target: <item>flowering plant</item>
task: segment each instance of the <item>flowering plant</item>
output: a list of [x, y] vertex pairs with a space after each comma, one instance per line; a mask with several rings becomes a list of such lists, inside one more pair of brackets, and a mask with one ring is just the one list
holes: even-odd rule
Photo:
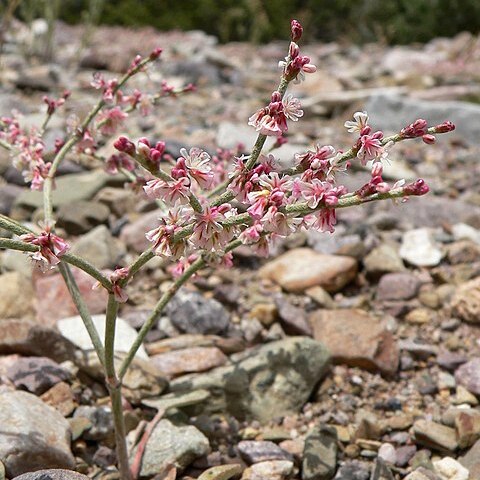
[[[106, 274], [78, 256], [71, 254], [67, 242], [56, 234], [52, 202], [55, 175], [60, 164], [71, 150], [94, 155], [100, 138], [112, 136], [135, 109], [146, 115], [163, 97], [178, 95], [194, 90], [192, 84], [177, 90], [163, 82], [160, 93], [151, 95], [135, 90], [129, 94], [123, 89], [129, 79], [144, 70], [161, 55], [161, 49], [155, 49], [146, 59], [137, 55], [123, 78], [106, 80], [102, 75], [95, 75], [92, 86], [100, 91], [102, 97], [82, 121], [74, 122], [66, 138], [57, 140], [53, 156], [46, 151], [43, 135], [52, 116], [65, 102], [69, 95], [66, 91], [59, 100], [44, 98], [48, 109], [41, 129], [24, 130], [16, 117], [3, 117], [0, 122], [0, 146], [10, 151], [15, 165], [34, 190], [43, 190], [44, 226], [39, 234], [5, 216], [0, 216], [0, 226], [19, 236], [16, 240], [0, 238], [0, 247], [26, 251], [42, 269], [59, 268], [88, 331], [105, 373], [105, 380], [110, 394], [115, 425], [118, 467], [123, 480], [131, 477], [126, 445], [121, 393], [122, 381], [138, 349], [165, 306], [181, 286], [206, 265], [230, 267], [232, 263], [232, 252], [241, 245], [249, 245], [258, 255], [268, 255], [270, 245], [277, 239], [287, 237], [302, 229], [313, 229], [325, 232], [334, 232], [337, 210], [377, 200], [402, 199], [426, 194], [429, 188], [422, 178], [406, 185], [403, 180], [390, 185], [383, 177], [383, 162], [396, 142], [421, 137], [426, 144], [434, 143], [436, 135], [454, 130], [450, 121], [431, 127], [421, 118], [390, 137], [379, 131], [373, 132], [366, 112], [358, 112], [344, 126], [356, 137], [350, 149], [339, 151], [329, 145], [315, 145], [314, 149], [297, 153], [290, 168], [282, 169], [273, 154], [263, 151], [267, 136], [275, 136], [278, 145], [284, 143], [289, 122], [297, 122], [303, 115], [300, 101], [286, 92], [290, 83], [300, 82], [306, 74], [313, 74], [316, 70], [309, 57], [302, 55], [297, 44], [302, 35], [302, 27], [295, 19], [291, 24], [291, 40], [287, 56], [279, 64], [282, 77], [267, 106], [261, 108], [249, 118], [248, 124], [259, 133], [249, 155], [242, 155], [236, 150], [218, 150], [214, 156], [198, 148], [182, 149], [177, 160], [166, 154], [165, 142], [154, 143], [145, 138], [134, 140], [121, 135], [114, 143], [116, 153], [104, 159], [106, 172], [122, 173], [133, 186], [142, 186], [147, 196], [158, 201], [164, 208], [157, 227], [145, 234], [152, 245], [129, 266]], [[153, 256], [166, 257], [176, 264], [172, 271], [176, 279], [160, 299], [139, 332], [135, 341], [118, 369], [114, 365], [114, 333], [119, 304], [128, 300], [127, 284]], [[101, 341], [69, 266], [80, 268], [96, 279], [108, 293], [105, 341]], [[355, 161], [364, 166], [371, 162], [371, 179], [351, 193], [338, 180], [339, 174], [349, 169]]]

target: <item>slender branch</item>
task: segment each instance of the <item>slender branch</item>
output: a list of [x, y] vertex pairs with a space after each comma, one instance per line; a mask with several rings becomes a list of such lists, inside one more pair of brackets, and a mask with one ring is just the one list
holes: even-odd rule
[[[101, 285], [109, 291], [112, 289], [112, 282], [93, 265], [82, 258], [70, 253], [66, 253], [61, 257], [63, 261], [84, 271], [92, 277], [96, 279]], [[0, 214], [0, 227], [12, 232], [17, 235], [21, 235], [33, 232], [20, 224]], [[2, 243], [0, 243], [0, 248], [9, 248], [14, 250], [35, 252], [40, 249], [37, 246], [25, 243], [19, 240], [9, 240], [9, 242], [4, 242], [2, 238]]]
[[74, 277], [68, 265], [62, 262], [59, 265], [59, 270], [63, 277], [70, 294], [75, 305], [83, 321], [98, 357], [102, 365], [105, 366], [105, 357], [104, 348], [87, 306], [84, 301]]
[[149, 249], [145, 251], [128, 267], [129, 273], [127, 277], [120, 282], [120, 286], [124, 286], [148, 261], [155, 257], [152, 246]]
[[171, 299], [179, 289], [182, 286], [199, 270], [204, 267], [206, 263], [202, 256], [200, 257], [186, 269], [184, 273], [179, 277], [175, 281], [170, 287], [162, 296], [148, 318], [143, 325], [130, 349], [123, 361], [119, 370], [118, 375], [121, 382], [137, 351], [140, 347], [145, 337], [156, 321], [158, 317]]
[[0, 238], [0, 249], [8, 249], [26, 252], [34, 252], [39, 251], [40, 247], [30, 244], [25, 243], [20, 241], [4, 238]]
[[109, 291], [112, 289], [112, 284], [110, 280], [99, 270], [93, 265], [87, 261], [82, 258], [70, 253], [65, 253], [61, 258], [65, 262], [82, 270], [98, 281], [103, 287]]
[[[267, 136], [259, 134], [253, 147], [252, 151], [246, 164], [246, 171], [251, 170], [255, 165], [260, 155], [266, 140]], [[211, 202], [211, 206], [218, 206], [234, 199], [236, 195], [232, 191], [227, 189], [224, 193]], [[290, 82], [282, 76], [277, 89], [283, 99]], [[234, 175], [217, 187], [215, 190], [226, 189], [232, 181], [240, 175], [240, 173]]]
[[126, 431], [123, 413], [121, 387], [120, 385], [115, 387], [110, 387], [109, 391], [115, 428], [116, 449], [118, 466], [121, 480], [132, 480], [129, 464], [128, 450], [126, 444]]
[[[52, 195], [53, 181], [58, 167], [68, 153], [81, 139], [86, 129], [105, 104], [105, 101], [102, 97], [87, 115], [80, 125], [57, 153], [51, 165], [47, 178], [45, 178], [43, 189], [44, 197], [44, 217], [46, 223], [51, 223], [53, 210], [52, 203]], [[143, 60], [135, 67], [129, 70], [120, 80], [117, 85], [113, 90], [113, 95], [133, 76], [140, 71], [149, 63], [153, 61], [149, 56]]]
[[107, 303], [105, 331], [105, 339], [104, 343], [105, 347], [105, 371], [107, 383], [112, 386], [116, 386], [117, 381], [115, 372], [114, 359], [114, 351], [115, 329], [118, 310], [118, 303], [115, 299], [113, 294], [109, 294]]
[[[337, 160], [338, 163], [341, 164], [346, 162], [356, 157], [358, 152], [358, 147], [354, 146], [342, 154]], [[385, 137], [381, 141], [382, 147], [391, 142], [395, 144], [402, 141], [407, 140], [412, 140], [412, 137], [407, 137], [403, 136], [399, 133], [393, 135]], [[296, 165], [281, 172], [282, 175], [295, 175], [303, 172], [304, 168], [300, 165]], [[427, 134], [434, 134], [436, 135], [442, 132], [437, 132], [435, 127], [431, 127], [427, 129]]]

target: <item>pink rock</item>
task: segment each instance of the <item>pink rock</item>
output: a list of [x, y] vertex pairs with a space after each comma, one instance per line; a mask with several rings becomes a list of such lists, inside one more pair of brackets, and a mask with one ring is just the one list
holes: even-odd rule
[[[36, 294], [35, 305], [37, 320], [45, 326], [54, 327], [59, 319], [79, 314], [72, 300], [60, 272], [52, 275], [43, 275], [35, 279], [35, 292]], [[72, 268], [72, 272], [82, 295], [89, 309], [91, 314], [104, 313], [107, 300], [107, 291], [103, 288], [91, 289], [98, 282], [84, 272], [76, 268]]]
[[193, 347], [186, 349], [172, 351], [155, 355], [151, 357], [151, 361], [159, 370], [163, 374], [169, 377], [180, 375], [184, 373], [197, 372], [205, 371], [225, 364], [229, 360], [218, 347]]
[[310, 319], [314, 333], [314, 339], [323, 342], [331, 353], [334, 362], [373, 371], [379, 371], [388, 376], [396, 373], [399, 362], [399, 350], [392, 333], [386, 329], [381, 320], [361, 310], [340, 309], [342, 310], [319, 310], [312, 313]]

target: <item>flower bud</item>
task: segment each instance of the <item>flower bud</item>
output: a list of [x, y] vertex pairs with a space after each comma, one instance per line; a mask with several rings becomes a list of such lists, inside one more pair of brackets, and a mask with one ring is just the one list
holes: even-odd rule
[[429, 188], [425, 181], [423, 179], [419, 179], [414, 182], [405, 186], [404, 189], [404, 193], [407, 195], [421, 196], [429, 192]]
[[303, 32], [303, 28], [302, 25], [296, 20], [294, 18], [291, 22], [291, 38], [293, 42], [297, 42], [302, 36]]
[[436, 133], [447, 133], [451, 131], [455, 130], [455, 126], [452, 122], [448, 121], [446, 121], [441, 124], [434, 127]]
[[435, 143], [436, 139], [437, 138], [433, 135], [429, 134], [426, 134], [422, 136], [422, 137], [423, 142], [430, 145]]
[[134, 155], [136, 150], [134, 144], [127, 137], [121, 136], [114, 143], [114, 148], [121, 152], [122, 152], [126, 153], [130, 155]]
[[158, 47], [151, 52], [149, 56], [150, 60], [155, 60], [159, 58], [163, 50], [162, 48]]

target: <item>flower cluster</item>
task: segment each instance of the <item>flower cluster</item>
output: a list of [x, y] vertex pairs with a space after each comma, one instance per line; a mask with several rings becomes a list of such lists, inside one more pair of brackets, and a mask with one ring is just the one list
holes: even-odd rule
[[18, 118], [15, 116], [11, 117], [3, 117], [0, 121], [0, 139], [6, 142], [10, 147], [10, 151], [13, 158], [13, 166], [21, 172], [26, 182], [31, 182], [31, 190], [42, 190], [43, 184], [45, 179], [48, 175], [51, 163], [44, 160], [45, 146], [42, 137], [41, 132], [34, 128], [28, 131], [21, 128]]
[[26, 243], [40, 247], [38, 251], [29, 253], [32, 259], [42, 271], [45, 271], [52, 268], [60, 262], [60, 257], [66, 253], [69, 249], [69, 245], [60, 237], [52, 233], [50, 228], [46, 227], [44, 231], [37, 235], [30, 233], [21, 236], [20, 238]]
[[270, 136], [280, 136], [288, 131], [287, 120], [298, 121], [303, 115], [303, 111], [301, 108], [300, 101], [291, 95], [287, 95], [284, 99], [279, 92], [275, 91], [272, 95], [269, 105], [259, 110], [249, 118], [248, 125], [253, 126], [257, 132], [263, 135]]

